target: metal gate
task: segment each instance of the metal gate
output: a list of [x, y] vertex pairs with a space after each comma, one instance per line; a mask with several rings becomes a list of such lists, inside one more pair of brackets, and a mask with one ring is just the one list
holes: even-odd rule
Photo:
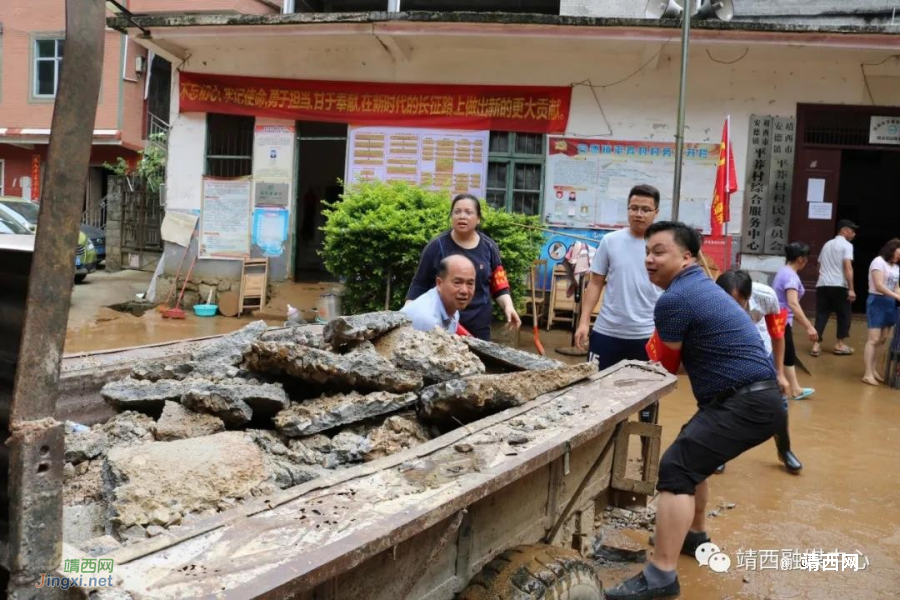
[[122, 213], [122, 249], [138, 253], [163, 251], [160, 230], [163, 214], [159, 192], [155, 192], [147, 188], [141, 179], [126, 178], [124, 182]]

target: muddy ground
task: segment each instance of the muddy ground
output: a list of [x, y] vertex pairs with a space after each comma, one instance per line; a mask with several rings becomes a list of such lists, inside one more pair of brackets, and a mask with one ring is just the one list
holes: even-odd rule
[[[732, 567], [728, 573], [716, 573], [685, 556], [678, 562], [683, 598], [692, 600], [769, 599], [896, 598], [900, 584], [900, 503], [897, 498], [900, 481], [897, 466], [900, 450], [900, 391], [873, 387], [861, 383], [865, 322], [854, 320], [851, 340], [858, 354], [846, 358], [824, 353], [819, 359], [808, 356], [809, 343], [797, 338], [798, 351], [814, 376], [801, 375], [801, 384], [817, 388], [816, 394], [808, 400], [791, 402], [790, 413], [793, 448], [805, 467], [799, 476], [788, 475], [777, 460], [774, 442], [767, 442], [729, 464], [724, 474], [712, 477], [710, 510], [733, 502], [734, 506], [709, 519], [709, 531], [715, 543], [731, 557]], [[164, 321], [154, 312], [139, 318], [101, 312], [99, 321], [82, 310], [80, 322], [71, 322], [66, 344], [67, 353], [88, 351], [194, 337], [231, 331], [245, 324], [244, 320], [223, 318], [201, 319], [192, 316], [179, 323]], [[869, 558], [869, 568], [859, 572], [747, 570], [738, 567], [738, 550], [783, 550], [806, 551], [812, 549], [850, 553], [861, 552]], [[662, 401], [660, 419], [665, 449], [696, 408], [686, 377], [680, 376], [679, 389]], [[554, 349], [571, 345], [568, 330], [541, 331], [541, 340], [551, 356], [572, 363], [585, 359], [555, 354]], [[647, 549], [647, 530], [637, 529], [608, 533], [609, 542]], [[638, 565], [603, 569], [604, 584], [609, 586], [639, 570]], [[95, 278], [93, 292], [76, 285], [75, 304], [81, 307], [87, 296], [101, 294], [103, 279]], [[523, 328], [518, 341], [520, 349], [533, 351], [532, 330]], [[832, 323], [827, 332], [826, 349], [830, 348], [834, 330]], [[314, 298], [316, 290], [309, 289], [307, 295]]]

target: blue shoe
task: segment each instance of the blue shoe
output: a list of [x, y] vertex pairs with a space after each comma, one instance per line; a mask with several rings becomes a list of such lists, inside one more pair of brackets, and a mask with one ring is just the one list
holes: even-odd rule
[[803, 388], [802, 392], [799, 395], [792, 397], [792, 400], [803, 400], [808, 398], [815, 393], [815, 389], [811, 388]]

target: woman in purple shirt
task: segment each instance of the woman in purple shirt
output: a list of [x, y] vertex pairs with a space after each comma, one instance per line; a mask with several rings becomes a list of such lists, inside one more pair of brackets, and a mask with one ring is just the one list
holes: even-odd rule
[[780, 306], [787, 309], [788, 319], [785, 334], [785, 374], [791, 386], [792, 399], [801, 400], [809, 397], [815, 392], [814, 388], [802, 388], [798, 381], [795, 368], [796, 360], [796, 353], [792, 333], [793, 320], [795, 316], [799, 322], [806, 330], [810, 341], [815, 342], [819, 339], [815, 328], [806, 316], [800, 305], [800, 300], [806, 292], [798, 274], [808, 263], [809, 246], [802, 242], [792, 242], [785, 247], [786, 265], [781, 268], [776, 275], [772, 285], [778, 298]]

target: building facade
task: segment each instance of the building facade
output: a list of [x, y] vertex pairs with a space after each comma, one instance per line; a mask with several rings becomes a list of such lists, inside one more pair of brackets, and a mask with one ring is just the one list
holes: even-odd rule
[[[206, 181], [222, 177], [260, 178], [259, 138], [275, 130], [293, 138], [280, 225], [286, 220], [283, 244], [272, 257], [274, 279], [290, 278], [320, 267], [317, 255], [320, 201], [340, 194], [338, 179], [353, 179], [357, 131], [366, 119], [302, 112], [272, 117], [272, 92], [294, 83], [314, 96], [319, 83], [386, 86], [402, 97], [408, 84], [441, 86], [461, 96], [482, 86], [547, 87], [570, 92], [565, 125], [545, 134], [511, 128], [487, 130], [484, 196], [494, 206], [541, 215], [547, 224], [565, 230], [603, 230], [622, 225], [628, 183], [661, 181], [664, 218], [672, 215], [665, 149], [674, 142], [681, 51], [679, 23], [615, 15], [585, 16], [563, 1], [570, 15], [460, 12], [335, 14], [311, 12], [258, 18], [215, 16], [140, 21], [154, 36], [140, 43], [180, 65], [174, 74], [171, 103], [171, 158], [167, 181], [167, 210], [199, 214], [202, 230]], [[870, 140], [869, 131], [880, 123], [887, 128], [900, 111], [900, 28], [849, 19], [842, 25], [752, 20], [696, 23], [690, 41], [686, 131], [688, 157], [678, 217], [704, 230], [708, 217], [715, 169], [708, 169], [709, 146], [719, 144], [724, 120], [730, 115], [739, 190], [732, 197], [728, 233], [745, 266], [763, 275], [777, 270], [784, 241], [802, 238], [812, 244], [814, 253], [830, 238], [836, 218], [854, 218], [863, 226], [857, 246], [866, 251], [893, 235], [885, 224], [890, 211], [880, 199], [900, 156], [892, 142]], [[182, 110], [180, 103], [198, 89], [182, 83], [198, 76], [266, 96], [258, 102], [242, 100], [239, 107]], [[201, 252], [200, 272], [219, 277], [239, 277], [239, 264]], [[248, 248], [254, 245], [253, 219], [258, 196], [235, 204], [247, 225]], [[559, 156], [563, 141], [580, 162]], [[398, 118], [396, 127], [408, 128], [408, 122]]]

